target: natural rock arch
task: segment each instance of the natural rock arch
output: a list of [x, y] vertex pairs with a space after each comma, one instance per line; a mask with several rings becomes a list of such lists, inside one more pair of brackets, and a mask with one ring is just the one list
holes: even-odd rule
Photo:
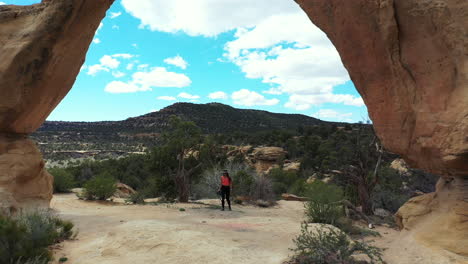
[[[386, 148], [401, 155], [412, 165], [443, 176], [438, 184], [436, 193], [415, 198], [405, 205], [397, 214], [403, 228], [415, 229], [420, 239], [468, 256], [468, 108], [468, 38], [468, 1], [453, 0], [296, 0], [314, 23], [327, 33], [341, 55], [344, 64], [367, 106], [377, 132]], [[27, 135], [36, 130], [72, 87], [97, 28], [113, 0], [44, 0], [39, 4], [28, 6], [0, 6], [0, 149], [0, 205], [6, 210], [39, 205], [47, 206], [52, 196], [52, 178], [45, 170], [41, 155]]]

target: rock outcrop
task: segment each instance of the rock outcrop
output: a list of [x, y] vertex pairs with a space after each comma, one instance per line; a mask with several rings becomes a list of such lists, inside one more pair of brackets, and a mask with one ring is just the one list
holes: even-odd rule
[[420, 240], [433, 246], [438, 246], [468, 256], [468, 184], [468, 91], [468, 18], [468, 1], [450, 0], [296, 0], [315, 24], [326, 33], [337, 49], [356, 87], [364, 99], [377, 134], [386, 148], [401, 155], [410, 165], [443, 176], [442, 183], [434, 194], [414, 198], [399, 211], [398, 215], [404, 228], [411, 229]]
[[84, 61], [87, 50], [102, 19], [113, 0], [43, 0], [42, 3], [29, 6], [0, 5], [0, 152], [0, 206], [14, 211], [21, 207], [38, 206], [48, 206], [52, 192], [52, 178], [45, 170], [41, 155], [33, 142], [27, 139], [26, 135], [36, 130], [71, 88]]
[[279, 147], [258, 147], [253, 149], [252, 153], [249, 154], [249, 160], [251, 164], [259, 174], [267, 174], [271, 169], [275, 167], [279, 167], [278, 163], [282, 163], [287, 153], [283, 148]]

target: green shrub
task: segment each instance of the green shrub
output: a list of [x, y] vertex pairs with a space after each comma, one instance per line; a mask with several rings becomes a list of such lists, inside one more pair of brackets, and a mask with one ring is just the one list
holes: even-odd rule
[[100, 175], [85, 183], [84, 188], [86, 198], [90, 200], [105, 200], [111, 197], [115, 193], [116, 189], [116, 182], [113, 178], [106, 175]]
[[54, 193], [65, 193], [70, 191], [70, 189], [74, 188], [76, 185], [73, 175], [65, 170], [66, 169], [57, 168], [53, 168], [49, 170], [49, 174], [53, 175], [54, 179], [54, 186], [53, 184], [54, 189]]
[[235, 174], [234, 174], [232, 178], [235, 183], [235, 191], [236, 195], [245, 196], [251, 195], [250, 194], [251, 190], [254, 183], [254, 177], [251, 172], [244, 170], [240, 170]]
[[292, 241], [295, 243], [296, 248], [292, 249], [295, 253], [290, 263], [299, 264], [310, 264], [314, 263], [327, 264], [347, 264], [360, 263], [352, 257], [355, 254], [363, 254], [370, 258], [371, 263], [385, 263], [382, 259], [382, 250], [376, 247], [371, 246], [364, 242], [350, 240], [345, 233], [337, 229], [325, 226], [318, 228], [314, 231], [310, 231], [307, 224], [303, 223], [301, 229], [301, 234]]
[[306, 216], [310, 222], [330, 224], [334, 225], [338, 219], [344, 215], [344, 210], [342, 206], [339, 202], [343, 199], [343, 191], [337, 186], [331, 184], [327, 184], [320, 181], [316, 181], [308, 186], [307, 195], [309, 201], [305, 203], [306, 211]]
[[274, 192], [278, 195], [280, 195], [283, 193], [287, 193], [290, 191], [290, 187], [298, 180], [298, 177], [296, 173], [291, 171], [284, 171], [283, 169], [279, 168], [275, 168], [271, 170], [269, 174], [269, 178], [271, 178]]
[[71, 222], [62, 220], [45, 212], [33, 212], [18, 215], [14, 217], [0, 216], [0, 263], [30, 263], [47, 264], [51, 259], [51, 254], [47, 247], [62, 240], [71, 238], [74, 234], [73, 230], [73, 225]]
[[144, 191], [139, 191], [141, 192], [136, 192], [130, 195], [128, 199], [126, 199], [127, 202], [135, 204], [145, 204], [144, 198], [145, 200], [146, 196], [146, 195]]
[[303, 196], [307, 194], [308, 186], [305, 179], [299, 178], [301, 179], [297, 179], [290, 187], [289, 186], [288, 193], [294, 194], [299, 196]]

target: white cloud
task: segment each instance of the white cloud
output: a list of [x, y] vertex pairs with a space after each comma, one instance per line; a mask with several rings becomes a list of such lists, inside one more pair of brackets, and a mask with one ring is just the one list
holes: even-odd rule
[[271, 106], [271, 105], [275, 105], [279, 103], [279, 99], [266, 99], [264, 96], [253, 91], [250, 91], [246, 89], [243, 89], [232, 93], [231, 97], [234, 101], [234, 104], [246, 106], [268, 105]]
[[133, 63], [129, 63], [128, 65], [127, 63], [126, 69], [128, 70], [132, 70], [134, 65]]
[[133, 74], [133, 83], [145, 88], [149, 89], [152, 87], [177, 87], [179, 88], [188, 86], [191, 84], [191, 80], [186, 75], [173, 72], [169, 72], [163, 67], [154, 67], [151, 71], [147, 72], [137, 72]]
[[181, 56], [177, 55], [177, 56], [169, 58], [166, 58], [164, 61], [165, 63], [173, 65], [185, 70], [187, 68], [188, 64]]
[[275, 95], [284, 94], [290, 97], [285, 106], [299, 110], [306, 110], [312, 106], [328, 102], [358, 106], [363, 106], [362, 99], [348, 94], [334, 94], [334, 87], [350, 81], [349, 76], [341, 61], [340, 56], [325, 34], [318, 28], [312, 24], [310, 20], [300, 7], [294, 1], [278, 0], [194, 0], [190, 1], [182, 0], [142, 0], [138, 1], [122, 0], [122, 4], [127, 12], [141, 21], [140, 27], [156, 31], [160, 31], [173, 33], [182, 32], [192, 36], [214, 37], [223, 32], [231, 30], [236, 30], [233, 40], [225, 44], [225, 53], [222, 58], [216, 60], [220, 62], [231, 62], [238, 66], [247, 78], [259, 79], [264, 83], [269, 84], [271, 88], [262, 93]]
[[112, 72], [112, 75], [117, 78], [120, 78], [126, 75], [125, 73], [118, 71], [114, 71], [116, 72]]
[[351, 120], [350, 118], [352, 115], [352, 113], [341, 113], [335, 110], [331, 109], [320, 109], [320, 110], [312, 115], [313, 116], [320, 119], [334, 120], [337, 121], [347, 121]]
[[215, 36], [221, 33], [240, 27], [253, 27], [266, 17], [279, 13], [288, 13], [296, 11], [298, 7], [293, 1], [277, 0], [226, 0], [222, 1], [218, 0], [173, 0], [169, 1], [165, 0], [122, 0], [122, 4], [128, 13], [141, 20], [141, 27], [148, 28], [154, 31], [160, 31], [174, 33], [180, 31], [184, 32], [191, 36]]
[[117, 58], [129, 59], [135, 57], [135, 55], [126, 53], [122, 53], [120, 54], [116, 54], [112, 55], [112, 57]]
[[94, 65], [90, 66], [89, 65], [87, 74], [90, 75], [94, 76], [99, 72], [104, 71], [109, 72], [109, 69], [99, 64]]
[[224, 100], [228, 99], [228, 96], [225, 92], [219, 91], [211, 93], [207, 96], [211, 99], [220, 99]]
[[132, 93], [140, 91], [147, 91], [146, 88], [140, 87], [132, 83], [127, 83], [119, 81], [112, 81], [112, 82], [106, 85], [105, 90], [106, 92], [111, 93]]
[[6, 5], [6, 3], [4, 2], [0, 2], [0, 5]]
[[80, 69], [80, 72], [88, 68], [87, 67], [85, 64], [84, 64], [83, 64]]
[[324, 103], [332, 103], [348, 105], [353, 106], [364, 106], [364, 103], [361, 97], [356, 97], [352, 95], [347, 94], [343, 94], [323, 93], [325, 94], [307, 95], [300, 95], [294, 94], [290, 96], [288, 101], [285, 105], [285, 107], [292, 108], [298, 110], [304, 110], [308, 109], [312, 105], [320, 105]]
[[160, 96], [156, 98], [159, 100], [174, 101], [176, 100], [176, 98], [171, 96]]
[[134, 43], [132, 45], [134, 48], [138, 48], [138, 44]]
[[96, 44], [102, 43], [100, 42], [102, 41], [98, 38], [94, 38], [92, 42]]
[[121, 12], [110, 12], [110, 18], [113, 19], [118, 17], [123, 13]]
[[195, 100], [200, 98], [200, 96], [196, 95], [192, 95], [188, 93], [184, 92], [181, 93], [180, 94], [179, 92], [178, 97], [186, 99]]
[[120, 62], [116, 59], [111, 56], [107, 55], [104, 55], [100, 60], [101, 65], [108, 68], [113, 69], [117, 69], [120, 64]]
[[279, 95], [284, 94], [282, 93], [284, 92], [279, 89], [274, 87], [272, 88], [271, 88], [268, 90], [263, 91], [263, 93], [268, 94], [275, 95]]

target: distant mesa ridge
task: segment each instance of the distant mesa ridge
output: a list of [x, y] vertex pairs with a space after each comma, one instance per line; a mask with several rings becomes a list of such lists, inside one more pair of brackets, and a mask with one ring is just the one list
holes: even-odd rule
[[50, 121], [46, 121], [37, 132], [56, 131], [71, 131], [75, 130], [92, 131], [99, 131], [103, 132], [109, 130], [109, 132], [123, 131], [130, 132], [147, 132], [158, 133], [163, 131], [167, 126], [171, 115], [175, 115], [186, 121], [192, 121], [203, 130], [204, 133], [228, 133], [237, 131], [248, 132], [254, 132], [279, 129], [296, 129], [300, 127], [331, 123], [308, 116], [299, 114], [290, 114], [272, 113], [267, 111], [247, 109], [240, 109], [219, 103], [198, 104], [181, 102], [166, 107], [158, 111], [120, 121], [80, 122]]

